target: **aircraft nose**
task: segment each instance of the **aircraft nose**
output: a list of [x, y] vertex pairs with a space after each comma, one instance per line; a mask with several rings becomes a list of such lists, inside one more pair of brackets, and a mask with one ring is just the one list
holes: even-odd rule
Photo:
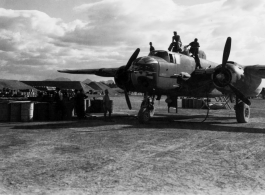
[[151, 57], [147, 56], [146, 57], [142, 57], [137, 59], [134, 64], [134, 70], [137, 71], [149, 71], [154, 72], [157, 64], [158, 64], [158, 61], [155, 59]]

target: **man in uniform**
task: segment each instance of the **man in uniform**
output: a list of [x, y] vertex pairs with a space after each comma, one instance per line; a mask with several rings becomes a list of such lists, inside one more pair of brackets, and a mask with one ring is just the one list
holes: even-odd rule
[[108, 89], [106, 89], [105, 92], [105, 94], [103, 98], [103, 102], [104, 116], [105, 121], [107, 120], [106, 115], [108, 111], [109, 113], [109, 118], [110, 120], [112, 110], [111, 107], [111, 103], [108, 93], [109, 95]]
[[199, 48], [200, 46], [197, 38], [195, 38], [194, 41], [189, 44], [190, 45], [184, 46], [187, 48], [189, 46], [190, 46], [190, 50], [189, 51], [195, 59], [196, 65], [196, 70], [199, 66], [200, 70], [202, 68], [200, 64], [200, 61], [198, 56], [199, 52]]
[[[172, 42], [169, 47], [168, 50], [171, 51], [171, 50], [174, 52], [179, 52], [181, 51], [181, 47], [182, 43], [179, 34], [178, 36], [176, 31], [173, 32], [174, 36], [172, 38]], [[173, 50], [172, 49], [173, 47]]]
[[63, 100], [63, 94], [60, 88], [56, 88], [57, 93], [55, 95], [54, 99], [56, 103], [56, 112], [57, 118], [62, 120], [64, 119], [65, 109], [64, 103]]
[[76, 90], [75, 93], [76, 93], [74, 98], [75, 102], [76, 113], [79, 120], [80, 119], [84, 119], [86, 114], [85, 115], [84, 105], [85, 107], [84, 100], [85, 99], [88, 97], [84, 94], [84, 92], [81, 88], [80, 90]]
[[150, 47], [150, 52], [155, 50], [156, 49], [152, 46], [152, 42], [149, 43]]

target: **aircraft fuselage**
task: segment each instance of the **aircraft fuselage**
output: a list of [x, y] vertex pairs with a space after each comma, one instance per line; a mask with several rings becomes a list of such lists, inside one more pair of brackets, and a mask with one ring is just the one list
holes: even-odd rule
[[[165, 95], [172, 94], [176, 95], [176, 93], [181, 96], [182, 95], [188, 95], [188, 89], [180, 85], [177, 78], [181, 75], [184, 77], [188, 77], [195, 71], [196, 65], [194, 58], [188, 56], [183, 54], [171, 52], [163, 51], [154, 51], [147, 56], [138, 58], [134, 61], [130, 69], [131, 71], [130, 77], [133, 85], [135, 89], [139, 92], [144, 92], [148, 91], [149, 93]], [[200, 59], [200, 63], [203, 69], [212, 68], [216, 67], [218, 64], [204, 59]], [[200, 85], [206, 84], [202, 82], [200, 83], [197, 82], [195, 86]], [[196, 82], [193, 78], [190, 82]]]

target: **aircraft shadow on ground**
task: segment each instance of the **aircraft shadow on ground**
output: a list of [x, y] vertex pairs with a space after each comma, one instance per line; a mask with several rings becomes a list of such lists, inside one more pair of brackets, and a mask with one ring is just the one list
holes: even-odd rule
[[[202, 120], [206, 118], [207, 121], [207, 119], [222, 120], [226, 120], [235, 119], [235, 117], [231, 117], [219, 116], [211, 115], [209, 114], [207, 118], [206, 115], [176, 115], [160, 114], [155, 114], [156, 117], [159, 117], [154, 120], [158, 120], [156, 119], [161, 120], [176, 120], [193, 119], [200, 119]], [[231, 122], [227, 123], [229, 124], [233, 123]]]
[[[211, 116], [204, 122], [198, 121], [198, 119], [204, 119], [206, 116], [198, 115], [188, 116], [184, 115], [180, 115], [173, 117], [164, 116], [161, 114], [152, 119], [148, 124], [140, 124], [135, 116], [131, 116], [113, 117], [113, 122], [104, 121], [102, 117], [83, 119], [85, 120], [59, 121], [55, 123], [44, 122], [40, 122], [41, 124], [18, 125], [13, 127], [13, 129], [25, 131], [40, 130], [45, 130], [45, 132], [49, 132], [72, 128], [80, 132], [94, 133], [101, 132], [121, 131], [135, 129], [141, 131], [153, 129], [154, 131], [158, 129], [163, 130], [167, 129], [170, 131], [177, 129], [195, 130], [212, 131], [234, 132], [243, 133], [254, 133], [265, 134], [265, 130], [260, 128], [252, 127], [245, 127], [241, 125], [235, 127], [236, 121], [229, 122], [228, 119], [233, 119], [233, 117], [215, 117]], [[107, 128], [109, 129], [98, 130], [92, 129], [95, 127], [112, 126], [116, 125], [127, 125], [117, 129]], [[186, 119], [194, 119], [194, 121], [178, 121], [180, 120], [184, 120]], [[229, 124], [234, 125], [229, 127]], [[79, 127], [81, 131], [77, 130]], [[88, 128], [85, 131], [84, 128]]]

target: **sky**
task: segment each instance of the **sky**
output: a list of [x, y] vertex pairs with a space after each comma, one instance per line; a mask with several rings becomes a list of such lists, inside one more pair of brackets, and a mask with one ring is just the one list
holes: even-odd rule
[[197, 37], [201, 47], [206, 54], [208, 60], [221, 63], [224, 45], [227, 37], [232, 37], [232, 46], [229, 60], [245, 65], [265, 64], [265, 2], [261, 0], [250, 1], [245, 0], [132, 0], [30, 0], [0, 0], [0, 79], [29, 80], [42, 80], [63, 77], [73, 80], [82, 81], [88, 78], [95, 81], [110, 80], [106, 78], [88, 75], [75, 75], [59, 73], [56, 70], [67, 69], [112, 68], [125, 65], [132, 54], [137, 48], [141, 49], [139, 56], [146, 56], [149, 52], [149, 42], [152, 42], [155, 49], [167, 50], [173, 35], [173, 31], [177, 31], [184, 45], [188, 44]]

